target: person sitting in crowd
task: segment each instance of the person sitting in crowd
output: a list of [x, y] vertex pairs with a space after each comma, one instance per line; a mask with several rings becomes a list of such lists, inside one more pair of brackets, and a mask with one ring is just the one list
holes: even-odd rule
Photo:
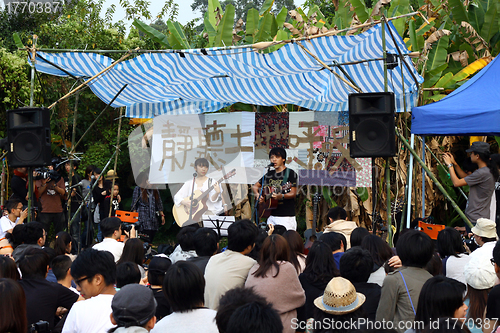
[[385, 279], [382, 287], [381, 296], [376, 315], [376, 320], [379, 321], [385, 320], [394, 322], [394, 326], [399, 333], [405, 331], [396, 325], [400, 322], [405, 322], [413, 321], [415, 317], [419, 294], [423, 285], [432, 275], [427, 271], [424, 268], [431, 258], [433, 254], [434, 248], [433, 243], [430, 237], [424, 233], [416, 230], [408, 230], [401, 235], [396, 245], [396, 249], [403, 266], [388, 274]]
[[7, 278], [0, 278], [0, 332], [19, 333], [27, 333], [28, 324], [26, 312], [26, 299], [24, 290], [17, 281]]
[[341, 234], [336, 232], [330, 231], [332, 232], [322, 234], [319, 239], [324, 242], [328, 245], [330, 246], [335, 261], [336, 267], [340, 267], [339, 266], [340, 259], [344, 253], [346, 247], [345, 244], [345, 237]]
[[306, 301], [304, 305], [297, 309], [297, 314], [298, 322], [304, 322], [313, 317], [315, 307], [313, 301], [323, 293], [326, 287], [331, 280], [333, 278], [340, 275], [332, 255], [330, 247], [322, 241], [315, 241], [309, 251], [306, 261], [306, 267], [303, 273], [299, 275], [299, 280], [306, 296]]
[[[252, 250], [252, 251], [247, 255], [256, 261], [259, 260], [261, 248], [265, 240], [269, 235], [267, 231], [261, 228], [258, 228], [258, 233], [254, 244], [255, 244]], [[273, 226], [271, 223], [269, 226], [270, 227]]]
[[406, 330], [406, 333], [421, 332], [423, 331], [424, 326], [429, 326], [431, 322], [435, 322], [441, 317], [454, 318], [460, 322], [450, 321], [450, 329], [454, 322], [461, 327], [466, 315], [467, 306], [464, 302], [465, 285], [456, 280], [438, 275], [429, 279], [422, 287], [416, 311], [415, 322], [414, 328]]
[[163, 283], [164, 277], [167, 271], [171, 265], [171, 261], [167, 257], [163, 257], [159, 255], [152, 258], [149, 264], [149, 267], [147, 272], [149, 287], [153, 292], [155, 299], [157, 303], [156, 314], [157, 320], [160, 320], [164, 317], [172, 313], [172, 311], [163, 291]]
[[181, 260], [186, 260], [189, 258], [197, 256], [193, 242], [193, 238], [195, 233], [197, 229], [197, 225], [190, 225], [181, 228], [177, 235], [177, 242], [178, 244], [169, 258], [173, 264]]
[[12, 233], [12, 238], [14, 243], [19, 245], [15, 246], [12, 256], [16, 262], [24, 255], [25, 251], [31, 248], [36, 248], [41, 249], [45, 244], [46, 236], [47, 234], [43, 227], [41, 223], [33, 221], [26, 224], [19, 225], [15, 227]]
[[231, 316], [227, 325], [227, 333], [280, 333], [284, 331], [282, 323], [277, 312], [270, 303], [253, 302], [241, 306], [235, 310]]
[[311, 324], [313, 333], [328, 333], [333, 332], [332, 326], [322, 325], [314, 325], [314, 322], [327, 323], [334, 324], [334, 327], [342, 327], [341, 332], [352, 332], [358, 329], [357, 325], [360, 318], [366, 318], [363, 309], [361, 308], [365, 301], [365, 296], [361, 293], [357, 292], [355, 288], [349, 280], [341, 277], [334, 277], [328, 284], [322, 296], [317, 297], [314, 302], [315, 307], [314, 315], [314, 319]]
[[447, 277], [455, 279], [465, 284], [464, 267], [469, 262], [470, 258], [465, 249], [463, 243], [460, 233], [455, 228], [447, 227], [438, 233], [437, 242], [437, 249], [442, 260], [442, 273]]
[[8, 215], [5, 215], [0, 218], [0, 240], [6, 237], [6, 233], [12, 233], [13, 229], [16, 225], [23, 224], [28, 215], [27, 208], [23, 210], [23, 205], [21, 201], [17, 199], [11, 199], [6, 203], [5, 208], [8, 212]]
[[282, 330], [281, 320], [278, 314], [266, 300], [265, 298], [259, 295], [251, 288], [246, 288], [238, 287], [228, 291], [221, 297], [218, 310], [215, 318], [219, 333], [226, 333], [228, 323], [234, 312], [241, 306], [251, 303], [269, 304], [270, 308], [269, 310], [275, 312]]
[[306, 264], [306, 256], [304, 253], [304, 244], [302, 238], [298, 232], [294, 230], [287, 230], [283, 235], [287, 242], [290, 250], [290, 257], [288, 261], [293, 264], [299, 274], [303, 272], [305, 268]]
[[117, 277], [116, 280], [116, 288], [121, 288], [126, 285], [131, 284], [139, 284], [141, 281], [141, 273], [136, 263], [130, 262], [124, 262], [117, 265], [116, 268]]
[[173, 311], [174, 312], [160, 320], [152, 331], [154, 333], [161, 333], [169, 331], [174, 331], [178, 333], [204, 332], [205, 333], [218, 333], [217, 327], [215, 323], [215, 319], [216, 311], [204, 307], [204, 298], [205, 280], [200, 269], [193, 264], [185, 261], [180, 261], [170, 267], [165, 276], [163, 283], [163, 289], [167, 299]]
[[[483, 330], [484, 333], [490, 333], [500, 325], [500, 322], [496, 319], [500, 317], [500, 285], [495, 285], [492, 289], [488, 294], [486, 310], [486, 314], [485, 318], [489, 319], [492, 324], [488, 328], [484, 327]], [[496, 275], [499, 280], [500, 278], [500, 242], [496, 242], [496, 244], [493, 250], [493, 257], [490, 261], [493, 263]]]
[[146, 277], [146, 273], [144, 267], [143, 267], [145, 256], [144, 244], [143, 241], [137, 238], [132, 238], [127, 241], [124, 246], [122, 254], [120, 258], [117, 262], [117, 266], [118, 265], [125, 262], [132, 262], [136, 264], [141, 274], [141, 279], [145, 282], [147, 281]]
[[377, 284], [367, 282], [371, 274], [373, 266], [373, 259], [368, 251], [359, 247], [354, 247], [345, 252], [345, 253], [340, 260], [340, 275], [350, 281], [354, 286], [357, 291], [365, 295], [366, 300], [362, 307], [368, 319], [374, 321], [380, 299], [381, 291], [381, 287]]
[[351, 247], [360, 246], [362, 242], [365, 237], [370, 235], [370, 233], [366, 228], [362, 227], [356, 227], [351, 233], [350, 239], [350, 243]]
[[50, 282], [45, 279], [49, 268], [49, 257], [43, 249], [31, 248], [25, 251], [23, 256], [19, 261], [19, 268], [23, 277], [19, 282], [25, 291], [28, 325], [38, 322], [39, 320], [48, 321], [49, 329], [53, 329], [55, 324], [54, 319], [58, 307], [62, 307], [69, 310], [78, 299], [78, 295], [61, 285], [56, 283]]
[[148, 332], [154, 328], [156, 321], [155, 313], [156, 311], [156, 302], [151, 290], [144, 286], [136, 284], [131, 284], [125, 286], [117, 292], [114, 296], [111, 304], [112, 312], [110, 316], [111, 323], [117, 326], [109, 331], [109, 333], [133, 333]]
[[71, 333], [75, 332], [84, 333], [106, 332], [114, 326], [110, 321], [111, 307], [112, 299], [116, 292], [114, 286], [116, 279], [116, 267], [113, 256], [109, 251], [98, 251], [94, 249], [87, 249], [79, 254], [71, 266], [71, 272], [77, 286], [78, 291], [85, 300], [76, 303], [69, 312], [63, 327], [62, 333]]
[[258, 232], [257, 226], [247, 219], [234, 222], [228, 229], [228, 243], [227, 250], [211, 257], [207, 264], [205, 271], [206, 288], [205, 289], [205, 304], [208, 308], [216, 310], [218, 308], [220, 297], [228, 290], [237, 287], [242, 287], [247, 279], [248, 273], [255, 263], [255, 260], [247, 256], [251, 251], [254, 245]]
[[346, 241], [344, 249], [346, 250], [351, 247], [350, 240], [351, 232], [359, 226], [355, 222], [351, 221], [346, 221], [347, 213], [344, 208], [339, 206], [335, 206], [337, 207], [332, 208], [328, 211], [328, 215], [327, 215], [329, 223], [324, 229], [324, 233], [337, 232], [343, 234], [346, 239]]
[[196, 256], [191, 257], [186, 259], [187, 261], [193, 263], [205, 273], [205, 269], [208, 262], [211, 257], [216, 254], [219, 247], [219, 238], [217, 234], [213, 229], [205, 228], [200, 228], [194, 233], [192, 242], [196, 252]]
[[66, 255], [70, 257], [72, 261], [73, 260], [77, 257], [76, 256], [71, 254], [72, 248], [72, 239], [69, 233], [64, 231], [60, 231], [62, 232], [57, 233], [55, 239], [54, 249], [56, 253], [57, 256], [62, 255]]
[[59, 284], [69, 289], [75, 293], [75, 294], [80, 295], [76, 289], [72, 286], [73, 280], [71, 273], [71, 268], [72, 262], [71, 258], [65, 255], [61, 255], [54, 257], [51, 262], [52, 270]]
[[[484, 323], [488, 295], [495, 283], [496, 278], [495, 269], [491, 262], [493, 250], [479, 251], [490, 244], [495, 245], [495, 242], [488, 242], [473, 252], [474, 256], [471, 253], [469, 262], [464, 266], [464, 275], [467, 286], [467, 290], [466, 303], [468, 307], [467, 316], [467, 326], [472, 333], [481, 333], [482, 327], [481, 323]], [[480, 232], [475, 229], [481, 223], [479, 218], [476, 227], [472, 227], [473, 232]], [[495, 224], [493, 225], [493, 231], [496, 236]]]
[[[93, 249], [103, 251], [108, 251], [113, 255], [115, 262], [119, 262], [118, 261], [123, 253], [124, 243], [118, 241], [121, 237], [122, 233], [121, 224], [121, 220], [116, 217], [108, 217], [100, 222], [100, 227], [104, 238], [102, 242], [98, 243], [93, 246]], [[135, 238], [136, 234], [135, 232], [135, 228], [132, 224], [129, 237], [126, 237], [125, 241], [129, 238]]]
[[369, 235], [363, 238], [361, 245], [362, 248], [368, 250], [372, 257], [374, 264], [368, 283], [376, 283], [382, 287], [386, 276], [386, 267], [392, 263], [396, 257], [399, 262], [399, 257], [395, 256], [388, 244], [383, 240], [379, 237], [375, 235]]
[[292, 320], [297, 317], [297, 313], [296, 309], [305, 304], [305, 294], [299, 281], [295, 267], [289, 262], [290, 252], [287, 242], [283, 236], [273, 234], [265, 239], [261, 252], [261, 256], [257, 264], [255, 264], [249, 272], [245, 285], [246, 288], [253, 288], [256, 293], [266, 298], [279, 313], [284, 328], [283, 332], [295, 332], [292, 328]]
[[17, 267], [15, 262], [11, 257], [7, 256], [0, 256], [0, 278], [9, 278], [17, 281], [18, 280], [20, 279], [20, 275]]

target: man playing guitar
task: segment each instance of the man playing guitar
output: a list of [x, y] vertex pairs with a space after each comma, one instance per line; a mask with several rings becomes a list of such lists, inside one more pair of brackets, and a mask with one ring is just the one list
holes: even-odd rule
[[[295, 215], [295, 199], [297, 192], [297, 174], [292, 170], [285, 166], [286, 156], [286, 152], [284, 148], [276, 147], [270, 150], [269, 156], [271, 164], [273, 164], [274, 170], [270, 170], [264, 177], [264, 187], [272, 187], [276, 190], [272, 193], [271, 198], [278, 200], [277, 208], [272, 210], [271, 214], [267, 220], [267, 224], [278, 225], [283, 225], [289, 230], [296, 230], [297, 226]], [[253, 185], [252, 189], [255, 196], [259, 198], [259, 202], [263, 203], [265, 200], [264, 196], [260, 196], [260, 189], [262, 186], [262, 179]], [[287, 184], [291, 185], [290, 190], [285, 193], [280, 189]]]
[[[202, 211], [203, 215], [214, 215], [219, 214], [223, 211], [223, 207], [221, 193], [221, 188], [217, 182], [213, 181], [206, 176], [209, 168], [209, 163], [207, 159], [203, 158], [200, 158], [195, 161], [194, 167], [196, 172], [194, 191], [199, 191], [204, 192], [210, 188], [213, 184], [213, 188], [208, 195], [208, 200], [206, 200], [207, 211]], [[191, 180], [186, 182], [174, 196], [174, 202], [176, 207], [184, 207], [186, 212], [189, 212], [191, 204], [191, 190], [193, 187], [193, 180]], [[182, 224], [178, 221], [179, 224]]]

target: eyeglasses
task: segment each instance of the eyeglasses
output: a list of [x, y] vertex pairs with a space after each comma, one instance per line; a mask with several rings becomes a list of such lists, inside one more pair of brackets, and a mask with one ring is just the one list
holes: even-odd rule
[[491, 258], [490, 261], [493, 266], [495, 265], [495, 259], [493, 258]]
[[90, 278], [86, 276], [87, 277], [84, 277], [74, 281], [76, 285], [79, 285], [80, 287], [80, 284], [82, 281], [90, 279]]

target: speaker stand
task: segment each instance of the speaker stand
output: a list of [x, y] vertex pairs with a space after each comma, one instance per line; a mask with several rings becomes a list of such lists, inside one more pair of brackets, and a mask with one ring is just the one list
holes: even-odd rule
[[377, 190], [376, 185], [377, 187], [376, 175], [375, 170], [376, 166], [375, 161], [375, 157], [372, 157], [372, 231], [373, 235], [376, 235], [376, 227], [375, 214], [376, 206]]
[[29, 223], [33, 220], [33, 208], [32, 210], [33, 204], [33, 167], [28, 167], [28, 216], [27, 218]]

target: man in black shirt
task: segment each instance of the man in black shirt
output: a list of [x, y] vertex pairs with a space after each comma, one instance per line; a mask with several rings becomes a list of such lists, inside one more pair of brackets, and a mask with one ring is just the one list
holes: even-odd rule
[[45, 279], [48, 271], [49, 261], [49, 257], [42, 248], [30, 248], [25, 252], [23, 257], [19, 260], [19, 268], [22, 274], [22, 278], [19, 282], [24, 290], [26, 297], [26, 305], [28, 322], [28, 326], [41, 320], [49, 322], [49, 329], [53, 330], [56, 313], [59, 306], [69, 310], [77, 300], [79, 296], [68, 288], [54, 282], [50, 282]]
[[[270, 215], [266, 224], [281, 225], [285, 226], [289, 230], [296, 230], [297, 226], [295, 216], [295, 199], [297, 192], [297, 174], [292, 170], [285, 166], [286, 157], [286, 153], [285, 149], [278, 147], [270, 149], [269, 157], [274, 170], [270, 170], [264, 177], [264, 187], [261, 197], [260, 190], [262, 186], [262, 179], [254, 185], [252, 189], [255, 196], [259, 198], [259, 203], [267, 205], [269, 199], [272, 207], [272, 199], [277, 200], [277, 207], [269, 209]], [[271, 197], [267, 200], [265, 199]]]

